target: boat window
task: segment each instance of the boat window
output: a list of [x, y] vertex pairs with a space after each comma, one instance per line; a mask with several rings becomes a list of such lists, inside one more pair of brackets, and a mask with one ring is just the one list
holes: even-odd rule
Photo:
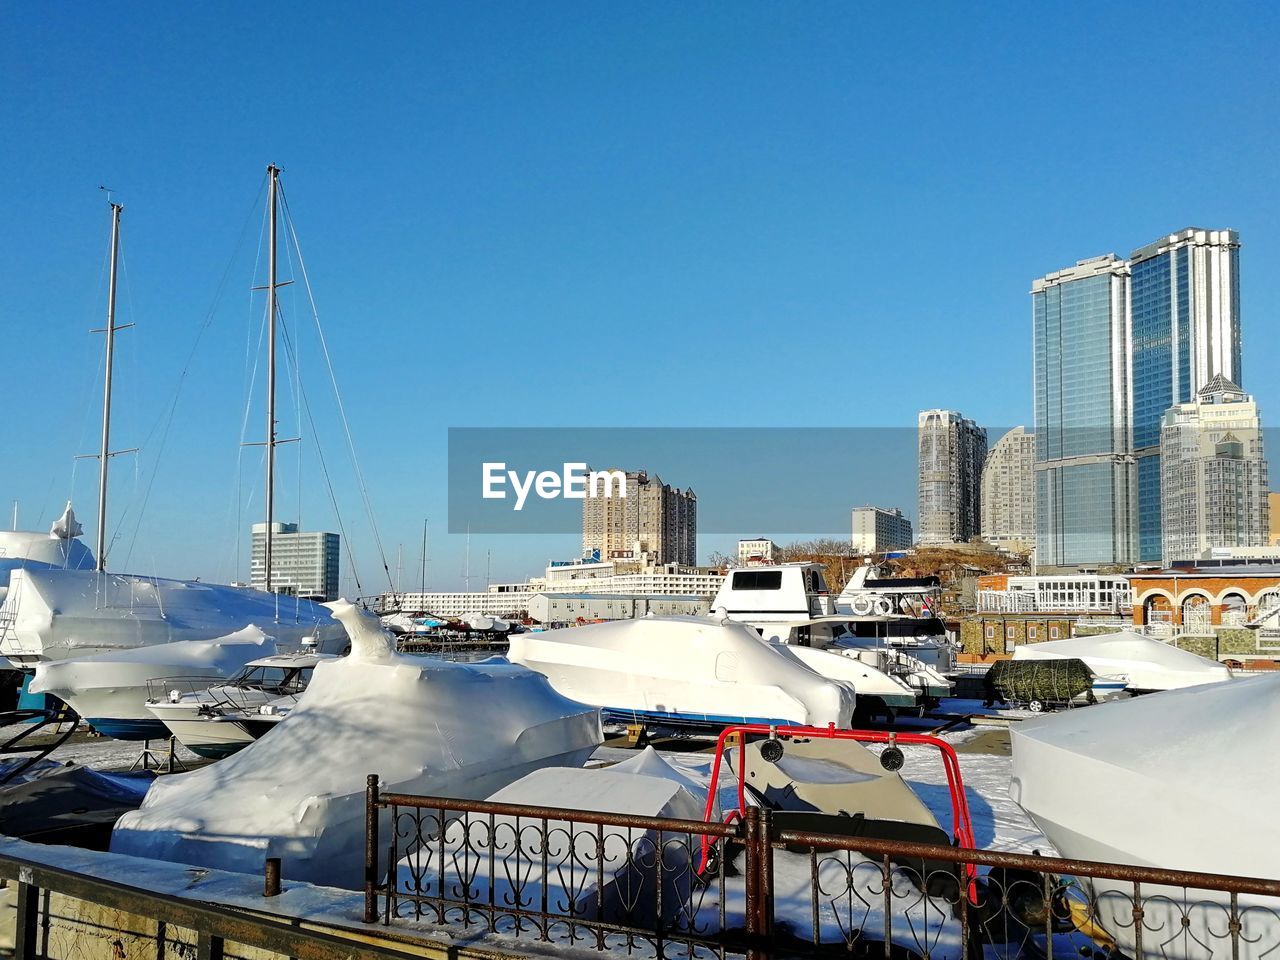
[[777, 590], [781, 588], [782, 571], [778, 570], [765, 570], [751, 571], [734, 571], [732, 586], [733, 590]]

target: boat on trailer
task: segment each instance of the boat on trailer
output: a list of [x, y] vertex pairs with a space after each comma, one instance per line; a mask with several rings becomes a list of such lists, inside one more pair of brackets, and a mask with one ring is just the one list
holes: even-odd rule
[[788, 648], [763, 642], [754, 630], [732, 620], [690, 616], [648, 617], [512, 635], [507, 659], [542, 673], [561, 695], [602, 707], [605, 722], [648, 725], [676, 729], [705, 729], [746, 722], [851, 725], [855, 702], [853, 687], [818, 674]]

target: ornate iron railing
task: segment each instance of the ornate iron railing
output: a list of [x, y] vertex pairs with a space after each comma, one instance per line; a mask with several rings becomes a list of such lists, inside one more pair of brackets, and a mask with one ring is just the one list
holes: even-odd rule
[[[835, 956], [976, 960], [1051, 960], [1056, 955], [1128, 957], [1140, 960], [1280, 960], [1280, 882], [780, 829], [769, 811], [752, 806], [733, 824], [614, 815], [575, 810], [379, 793], [376, 777], [369, 777], [366, 848], [366, 922], [424, 921], [479, 933], [658, 958], [747, 956], [751, 958]], [[712, 852], [709, 869], [698, 871], [704, 836]]]

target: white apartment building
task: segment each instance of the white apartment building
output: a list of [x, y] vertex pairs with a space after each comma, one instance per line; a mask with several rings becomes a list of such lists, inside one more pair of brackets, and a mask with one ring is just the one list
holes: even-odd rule
[[[340, 537], [337, 533], [299, 530], [297, 524], [274, 522], [272, 526], [272, 564], [271, 587], [273, 592], [321, 601], [330, 601], [339, 598]], [[255, 523], [251, 529], [250, 585], [256, 590], [266, 589], [265, 562], [267, 524]]]
[[1019, 425], [1004, 435], [990, 450], [982, 471], [981, 484], [981, 535], [984, 540], [997, 546], [1015, 550], [1030, 549], [1035, 545], [1036, 534], [1035, 515], [1035, 436]]
[[908, 548], [912, 545], [913, 533], [911, 522], [896, 508], [883, 508], [872, 506], [861, 506], [852, 509], [852, 532], [851, 543], [854, 550], [862, 554], [871, 554]]

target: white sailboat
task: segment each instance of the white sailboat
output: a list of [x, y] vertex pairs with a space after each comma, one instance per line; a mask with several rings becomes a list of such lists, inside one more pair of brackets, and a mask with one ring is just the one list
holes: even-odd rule
[[48, 533], [20, 531], [16, 529], [0, 532], [0, 603], [7, 595], [11, 576], [14, 571], [29, 569], [91, 569], [95, 567], [94, 555], [79, 538], [84, 530], [68, 501], [62, 515], [52, 524]]
[[115, 316], [116, 284], [122, 204], [111, 203], [112, 221], [103, 394], [103, 422], [99, 454], [99, 509], [95, 569], [24, 568], [13, 570], [0, 615], [0, 653], [19, 667], [33, 667], [36, 663], [178, 641], [214, 639], [252, 624], [283, 644], [296, 645], [306, 638], [314, 638], [322, 652], [340, 652], [346, 645], [344, 633], [321, 604], [271, 593], [272, 522], [274, 506], [274, 453], [278, 441], [275, 430], [275, 333], [277, 280], [276, 273], [278, 167], [268, 167], [270, 223], [268, 302], [269, 354], [266, 455], [267, 483], [266, 590], [107, 572], [107, 520], [109, 465], [112, 457], [128, 451], [111, 450], [111, 404], [115, 333], [130, 325], [117, 325]]

